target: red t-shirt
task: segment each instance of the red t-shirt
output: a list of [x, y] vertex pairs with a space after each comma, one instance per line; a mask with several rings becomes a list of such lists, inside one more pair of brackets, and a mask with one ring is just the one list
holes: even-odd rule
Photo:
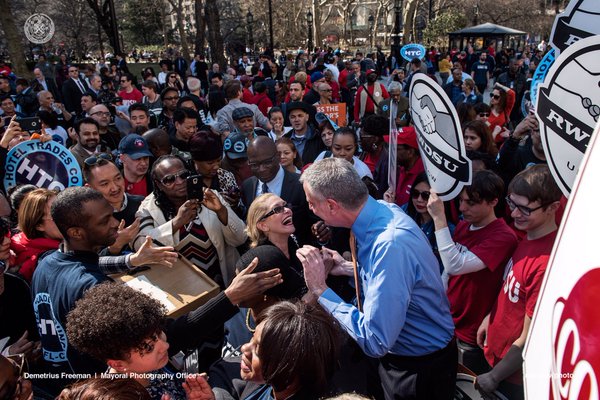
[[149, 194], [148, 192], [147, 181], [147, 177], [144, 177], [143, 179], [136, 183], [132, 183], [128, 182], [126, 178], [124, 178], [125, 184], [125, 189], [126, 193], [128, 193], [132, 195], [137, 195], [145, 197]]
[[403, 166], [399, 168], [399, 173], [397, 178], [397, 182], [395, 196], [395, 203], [400, 206], [406, 204], [410, 199], [410, 190], [414, 181], [419, 174], [425, 171], [423, 163], [421, 158], [419, 157], [416, 162], [410, 170], [406, 170]]
[[470, 223], [461, 220], [457, 225], [453, 235], [453, 241], [465, 247], [483, 261], [487, 268], [476, 272], [450, 277], [447, 292], [451, 308], [451, 312], [455, 325], [455, 334], [461, 340], [475, 346], [477, 342], [476, 338], [478, 328], [485, 317], [490, 311], [498, 295], [502, 282], [504, 268], [512, 255], [517, 245], [517, 238], [515, 234], [503, 219], [499, 218], [479, 230], [469, 230]]
[[[505, 355], [514, 342], [522, 333], [525, 316], [532, 317], [557, 232], [557, 230], [541, 238], [534, 240], [523, 239], [517, 247], [511, 261], [512, 266], [490, 315], [490, 321], [487, 336], [487, 345], [484, 349], [485, 356], [490, 366], [495, 366]], [[518, 384], [522, 384], [522, 371], [518, 371], [506, 380]]]
[[135, 103], [139, 103], [142, 102], [143, 96], [143, 95], [140, 91], [135, 88], [134, 87], [132, 93], [128, 93], [124, 90], [118, 92], [118, 96], [122, 98], [123, 100], [123, 105], [129, 106]]

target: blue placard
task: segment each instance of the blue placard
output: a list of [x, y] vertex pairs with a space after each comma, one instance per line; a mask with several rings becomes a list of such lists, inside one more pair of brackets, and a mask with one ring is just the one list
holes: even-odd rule
[[539, 87], [543, 82], [550, 69], [554, 62], [556, 57], [554, 49], [551, 49], [543, 58], [540, 62], [533, 76], [531, 84], [530, 92], [531, 104], [537, 104], [537, 96]]
[[4, 186], [6, 190], [20, 184], [30, 184], [42, 188], [61, 190], [71, 186], [83, 186], [81, 169], [72, 153], [60, 143], [53, 141], [43, 143], [38, 140], [30, 140], [21, 143], [10, 150], [6, 158]]
[[419, 44], [407, 44], [402, 47], [400, 51], [402, 57], [406, 60], [410, 62], [415, 58], [422, 59], [426, 56], [426, 51], [425, 47]]

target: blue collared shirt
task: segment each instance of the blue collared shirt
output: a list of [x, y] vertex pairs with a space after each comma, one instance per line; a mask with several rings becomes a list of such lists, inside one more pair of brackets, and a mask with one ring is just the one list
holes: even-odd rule
[[312, 138], [313, 134], [313, 132], [309, 124], [305, 133], [303, 136], [297, 136], [295, 131], [293, 131], [291, 136], [290, 138], [294, 144], [300, 156], [301, 157], [302, 157], [304, 150], [305, 145], [308, 140]]
[[359, 312], [355, 306], [345, 302], [329, 288], [319, 297], [319, 303], [333, 315], [367, 355], [380, 358], [388, 353], [404, 356], [422, 356], [444, 348], [453, 337], [454, 327], [449, 308], [449, 304], [439, 273], [439, 265], [424, 234], [409, 216], [404, 213], [398, 206], [369, 198], [351, 228], [356, 238], [363, 311]]
[[[277, 196], [281, 196], [282, 186], [284, 178], [284, 169], [280, 166], [279, 170], [275, 177], [269, 182], [266, 182], [269, 190], [269, 193], [273, 193], [277, 195]], [[258, 180], [256, 192], [256, 196], [263, 194], [262, 188], [263, 182]]]

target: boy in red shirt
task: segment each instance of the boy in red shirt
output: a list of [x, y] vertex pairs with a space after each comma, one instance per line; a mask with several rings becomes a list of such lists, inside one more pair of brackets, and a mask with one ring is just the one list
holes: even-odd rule
[[517, 236], [502, 218], [497, 218], [494, 209], [504, 192], [504, 184], [502, 179], [492, 171], [484, 170], [475, 174], [471, 185], [464, 188], [459, 195], [459, 208], [464, 218], [457, 226], [452, 237], [448, 228], [443, 203], [435, 193], [431, 193], [428, 204], [428, 210], [434, 222], [436, 239], [441, 260], [444, 267], [444, 278], [448, 278], [447, 293], [450, 302], [459, 352], [459, 362], [477, 374], [489, 371], [489, 366], [484, 356], [482, 349], [477, 346], [477, 331], [481, 323], [491, 310], [502, 284], [504, 268], [517, 246]]
[[497, 389], [512, 399], [524, 399], [522, 376], [522, 352], [529, 329], [538, 296], [557, 232], [555, 213], [559, 207], [562, 194], [546, 165], [535, 165], [519, 173], [510, 183], [506, 199], [516, 228], [527, 232], [527, 236], [518, 245], [507, 267], [508, 273], [493, 309], [482, 323], [477, 333], [477, 344], [483, 348], [487, 360], [493, 368], [490, 372], [478, 376], [474, 385], [480, 392], [488, 394]]

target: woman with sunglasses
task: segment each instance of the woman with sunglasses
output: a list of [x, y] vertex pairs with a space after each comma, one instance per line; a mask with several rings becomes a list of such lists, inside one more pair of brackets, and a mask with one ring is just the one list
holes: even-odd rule
[[169, 87], [177, 89], [181, 97], [183, 94], [184, 85], [183, 82], [177, 73], [173, 72], [169, 72], [167, 76], [166, 81], [164, 87]]
[[501, 84], [496, 83], [490, 94], [490, 103], [491, 111], [487, 121], [489, 125], [488, 125], [496, 143], [502, 143], [509, 136], [509, 132], [507, 128], [510, 121], [510, 116], [516, 100], [516, 94], [513, 90]]
[[245, 226], [226, 201], [215, 190], [207, 188], [200, 182], [190, 193], [198, 198], [188, 198], [187, 178], [192, 176], [182, 159], [173, 155], [166, 155], [158, 158], [152, 167], [151, 176], [154, 183], [154, 191], [144, 199], [136, 215], [141, 219], [140, 230], [133, 244], [136, 250], [144, 243], [146, 236], [151, 236], [155, 241], [167, 246], [174, 246], [178, 252], [203, 270], [206, 274], [223, 288], [227, 287], [234, 276], [234, 266], [239, 257], [236, 247], [245, 243], [247, 237], [244, 231]]
[[[430, 195], [431, 187], [425, 172], [417, 176], [410, 190], [410, 201], [401, 207], [417, 224], [425, 234], [429, 241], [433, 251], [440, 264], [440, 274], [444, 269], [439, 254], [436, 240], [434, 223], [432, 218], [427, 209], [427, 205]], [[448, 227], [451, 233], [454, 231], [455, 225], [451, 223], [448, 217]], [[447, 217], [449, 214], [449, 205], [445, 203]]]

